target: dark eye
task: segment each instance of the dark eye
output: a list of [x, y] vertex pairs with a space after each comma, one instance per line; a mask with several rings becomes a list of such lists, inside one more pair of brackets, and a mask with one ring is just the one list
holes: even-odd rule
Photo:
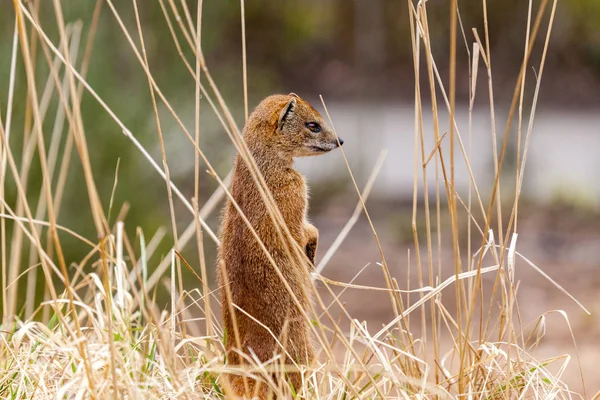
[[320, 132], [321, 130], [321, 128], [319, 124], [318, 123], [310, 122], [311, 123], [307, 123], [306, 126], [311, 132], [316, 133]]

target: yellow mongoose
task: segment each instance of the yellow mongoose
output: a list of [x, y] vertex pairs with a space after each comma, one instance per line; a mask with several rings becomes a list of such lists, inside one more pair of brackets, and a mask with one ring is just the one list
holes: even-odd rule
[[[309, 324], [302, 316], [268, 258], [230, 200], [224, 209], [221, 227], [221, 245], [219, 253], [219, 276], [228, 363], [234, 365], [244, 364], [239, 351], [264, 362], [283, 352], [273, 335], [282, 343], [289, 356], [285, 358], [287, 365], [295, 361], [304, 366], [313, 360], [313, 348]], [[326, 153], [342, 144], [313, 107], [295, 94], [273, 95], [263, 100], [251, 114], [243, 130], [243, 138], [258, 167], [293, 238], [304, 251], [309, 261], [313, 265], [318, 239], [318, 230], [306, 220], [307, 200], [307, 189], [304, 177], [293, 168], [293, 158]], [[282, 242], [254, 180], [243, 159], [238, 155], [235, 161], [231, 191], [232, 196], [266, 247], [304, 309], [308, 310], [311, 299], [310, 286], [310, 264], [289, 256], [294, 250]], [[234, 312], [241, 348], [237, 351], [233, 325], [224, 286], [226, 278], [229, 286], [233, 303], [269, 329], [272, 333], [238, 310]], [[231, 375], [228, 382], [237, 395], [250, 397], [256, 385], [255, 381], [246, 380], [251, 393], [245, 393], [243, 378]], [[300, 373], [288, 374], [296, 391], [301, 387]], [[267, 392], [264, 383], [259, 390], [259, 397], [266, 398]]]

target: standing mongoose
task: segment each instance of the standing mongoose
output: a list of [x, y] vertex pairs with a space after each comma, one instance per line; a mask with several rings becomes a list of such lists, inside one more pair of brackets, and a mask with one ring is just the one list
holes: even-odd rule
[[[282, 238], [268, 211], [255, 180], [242, 157], [237, 155], [233, 172], [231, 195], [272, 257], [303, 309], [309, 311], [311, 299], [310, 273], [318, 243], [318, 230], [307, 221], [307, 188], [304, 177], [292, 167], [294, 157], [309, 156], [327, 153], [343, 144], [313, 107], [295, 94], [273, 95], [264, 99], [251, 114], [243, 130], [243, 138], [268, 188], [293, 240]], [[312, 360], [314, 353], [309, 324], [302, 315], [272, 264], [232, 202], [228, 201], [224, 208], [221, 226], [221, 244], [219, 252], [219, 276], [228, 363], [234, 365], [245, 364], [240, 352], [265, 362], [277, 354], [283, 354], [286, 364], [308, 365]], [[241, 376], [229, 375], [229, 384], [236, 395], [250, 398], [257, 384], [248, 378], [245, 383]], [[287, 377], [297, 392], [302, 387], [300, 373], [290, 373]], [[232, 303], [246, 313], [241, 312], [236, 308], [232, 316], [224, 284], [229, 288]], [[268, 392], [264, 384], [258, 390], [259, 398], [265, 398]], [[235, 321], [241, 350], [237, 348], [232, 317]], [[298, 254], [296, 243], [303, 251], [302, 257], [293, 257]], [[260, 321], [263, 327], [245, 313]], [[284, 346], [283, 350], [273, 336]], [[248, 386], [250, 393], [244, 391]]]

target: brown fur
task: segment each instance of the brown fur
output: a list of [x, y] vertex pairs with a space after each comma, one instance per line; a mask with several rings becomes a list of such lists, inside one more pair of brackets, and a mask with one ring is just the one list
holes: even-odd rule
[[[243, 137], [269, 189], [293, 239], [304, 250], [309, 262], [313, 264], [318, 242], [318, 230], [306, 221], [307, 189], [303, 176], [293, 169], [293, 157], [322, 154], [339, 146], [334, 133], [328, 128], [320, 114], [309, 104], [293, 93], [289, 95], [272, 95], [263, 100], [250, 116], [244, 129]], [[223, 284], [227, 278], [233, 303], [268, 327], [283, 344], [294, 361], [307, 366], [312, 360], [314, 352], [308, 323], [294, 304], [290, 295], [258, 243], [232, 203], [228, 202], [224, 209], [221, 232], [220, 262], [224, 263], [225, 276], [219, 271], [224, 325], [227, 337], [226, 344], [228, 364], [238, 365], [244, 362], [234, 349], [236, 345], [233, 325]], [[254, 180], [243, 159], [238, 155], [235, 161], [231, 194], [270, 253], [304, 310], [308, 310], [311, 302], [310, 263], [299, 262], [297, 257], [288, 257], [295, 251], [282, 242]], [[243, 354], [251, 354], [250, 349], [263, 362], [282, 352], [271, 333], [237, 310], [235, 316]], [[243, 378], [231, 375], [228, 381], [236, 395], [251, 397], [251, 393], [245, 393]], [[291, 373], [288, 378], [297, 390], [302, 386], [300, 373]], [[322, 131], [315, 133], [308, 128], [307, 123], [318, 123]], [[267, 398], [267, 389], [263, 386], [259, 391], [259, 398]], [[252, 393], [256, 382], [248, 381]], [[286, 358], [286, 365], [292, 361]]]

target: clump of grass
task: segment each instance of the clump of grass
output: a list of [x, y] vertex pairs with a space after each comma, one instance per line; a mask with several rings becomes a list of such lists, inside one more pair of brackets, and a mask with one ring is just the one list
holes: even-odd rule
[[[222, 398], [228, 394], [225, 374], [236, 373], [264, 381], [279, 397], [326, 398], [570, 398], [574, 395], [560, 379], [571, 358], [567, 354], [540, 361], [532, 355], [543, 334], [543, 315], [529, 332], [519, 317], [514, 274], [518, 259], [538, 268], [516, 251], [519, 196], [556, 2], [542, 1], [534, 17], [531, 1], [522, 63], [501, 147], [497, 148], [491, 57], [488, 32], [467, 35], [459, 20], [456, 0], [449, 1], [451, 22], [449, 91], [444, 85], [431, 50], [426, 2], [408, 2], [415, 70], [415, 168], [412, 228], [415, 250], [407, 265], [415, 270], [421, 287], [404, 290], [390, 271], [365, 202], [381, 162], [377, 163], [366, 187], [361, 192], [348, 165], [358, 198], [356, 210], [318, 267], [314, 277], [334, 299], [330, 305], [317, 293], [314, 308], [301, 311], [311, 321], [320, 354], [314, 365], [296, 366], [305, 372], [303, 388], [289, 388], [281, 378], [290, 367], [282, 364], [279, 356], [263, 364], [248, 356], [245, 366], [227, 365], [222, 341], [232, 340], [236, 333], [223, 331], [215, 314], [220, 306], [216, 292], [225, 288], [210, 288], [203, 241], [205, 235], [220, 243], [206, 220], [223, 197], [230, 197], [227, 178], [220, 178], [198, 141], [201, 135], [200, 106], [211, 108], [252, 172], [281, 236], [290, 235], [240, 136], [237, 126], [211, 75], [203, 56], [201, 42], [202, 0], [193, 14], [185, 1], [159, 0], [171, 36], [196, 88], [194, 129], [190, 132], [153, 78], [136, 0], [131, 3], [136, 21], [125, 21], [110, 0], [104, 11], [111, 15], [147, 78], [163, 165], [153, 159], [123, 122], [86, 81], [94, 34], [104, 1], [98, 0], [80, 63], [76, 63], [82, 24], [65, 24], [59, 0], [52, 3], [58, 29], [58, 42], [53, 42], [37, 17], [39, 2], [14, 1], [15, 25], [8, 109], [0, 125], [2, 140], [0, 190], [5, 193], [10, 175], [18, 194], [16, 205], [10, 205], [1, 194], [3, 313], [0, 347], [0, 396], [10, 398]], [[80, 108], [84, 90], [96, 100], [165, 182], [174, 240], [171, 251], [150, 271], [149, 264], [165, 231], [147, 240], [140, 229], [133, 238], [127, 235], [120, 212], [113, 227], [101, 205]], [[458, 32], [462, 32], [470, 63], [470, 117], [477, 92], [477, 78], [480, 65], [484, 65], [490, 95], [491, 143], [494, 148], [495, 181], [477, 183], [469, 165], [471, 127], [456, 126], [454, 101]], [[331, 281], [320, 274], [362, 212], [367, 218], [380, 251], [379, 264], [385, 279], [380, 288]], [[85, 177], [89, 210], [98, 236], [92, 241], [57, 223], [72, 147], [77, 150], [79, 173]], [[165, 107], [195, 150], [195, 192], [190, 202], [171, 180], [165, 150], [159, 107]], [[344, 293], [362, 290], [387, 292], [395, 318], [378, 330], [354, 319], [340, 298]], [[25, 140], [29, 150], [18, 167], [9, 140], [18, 54], [22, 57], [28, 88], [27, 134]], [[508, 224], [502, 214], [499, 179], [515, 113], [517, 118], [516, 187], [502, 190], [515, 192]], [[533, 49], [548, 14], [546, 33], [528, 125], [523, 129], [524, 84]], [[35, 151], [43, 174], [43, 196], [32, 210], [26, 182]], [[89, 248], [89, 255], [76, 262], [63, 258], [61, 236], [71, 235]], [[60, 147], [62, 128], [47, 133], [43, 130], [51, 120], [45, 99], [53, 97], [59, 102], [53, 123], [69, 123], [65, 146]], [[459, 193], [454, 187], [456, 160], [467, 164], [470, 185], [467, 193]], [[220, 186], [202, 208], [198, 203], [199, 179], [215, 179]], [[441, 240], [453, 245], [453, 275], [442, 278]], [[35, 73], [35, 53], [42, 56], [50, 71], [41, 98]], [[432, 107], [434, 148], [426, 148], [423, 107]], [[178, 230], [175, 202], [181, 202], [192, 217], [184, 232]], [[45, 299], [35, 302], [36, 268], [44, 270]], [[184, 248], [195, 246], [199, 256], [199, 271], [180, 255]], [[184, 291], [183, 271], [188, 268], [197, 277], [197, 289]], [[467, 218], [469, 232], [466, 246], [459, 240], [458, 219]], [[161, 284], [171, 293], [169, 305], [159, 304], [154, 295]], [[441, 292], [454, 290], [456, 309], [447, 309]], [[491, 295], [482, 291], [482, 275], [495, 278]], [[28, 268], [19, 267], [25, 242], [31, 249]], [[441, 231], [442, 208], [448, 208], [451, 230]], [[447, 135], [437, 109], [446, 108], [449, 113]], [[421, 323], [420, 338], [411, 331], [410, 318]], [[244, 110], [248, 115], [244, 43]], [[342, 309], [340, 319], [331, 314], [332, 304]], [[18, 300], [26, 297], [24, 312], [18, 312]], [[429, 90], [432, 104], [424, 104], [422, 96]], [[12, 235], [7, 234], [6, 221], [14, 223]], [[289, 257], [298, 257], [295, 247], [287, 249]], [[483, 191], [491, 193], [488, 205], [483, 201]], [[200, 174], [200, 165], [208, 167], [208, 176]], [[429, 86], [421, 86], [423, 73]], [[421, 192], [425, 204], [416, 202]], [[183, 49], [194, 54], [190, 61]], [[26, 293], [19, 283], [27, 281]], [[432, 181], [436, 192], [428, 193]], [[332, 287], [344, 288], [336, 295]]]

